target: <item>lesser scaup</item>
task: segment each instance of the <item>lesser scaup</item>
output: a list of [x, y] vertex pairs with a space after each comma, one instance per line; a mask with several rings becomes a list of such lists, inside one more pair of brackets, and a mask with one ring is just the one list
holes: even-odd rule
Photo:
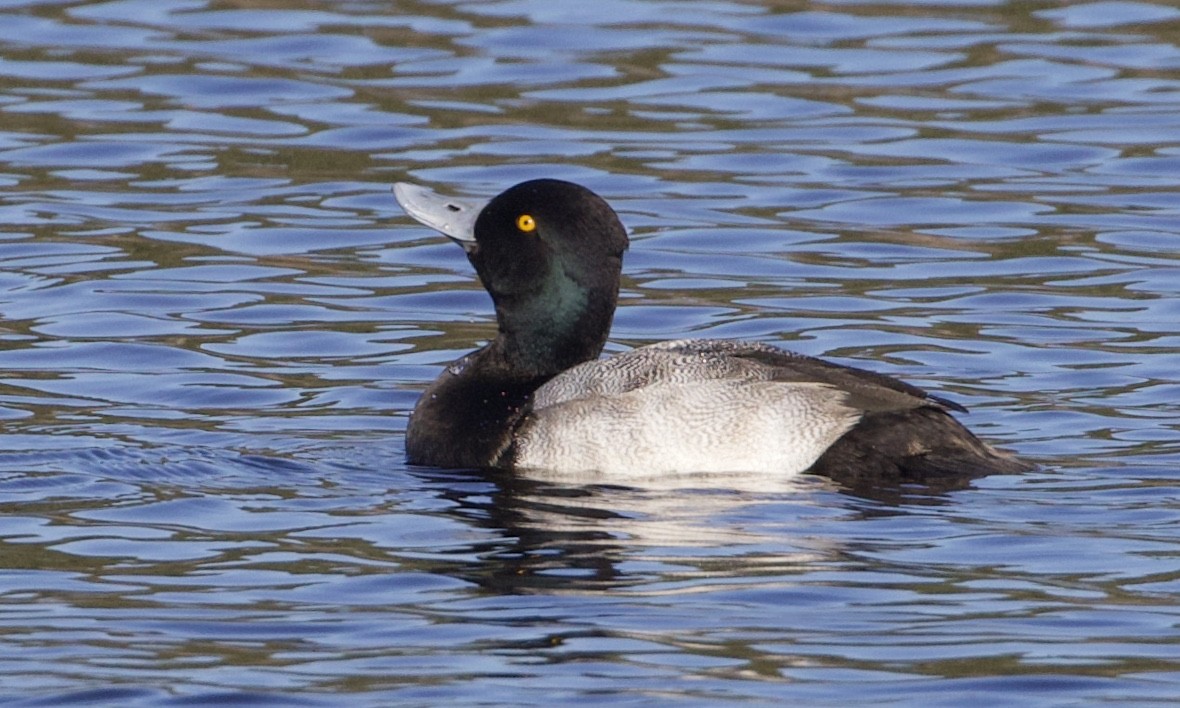
[[494, 303], [499, 332], [491, 342], [448, 366], [420, 397], [406, 431], [407, 460], [413, 464], [450, 467], [544, 470], [551, 473], [591, 474], [605, 482], [686, 472], [818, 473], [839, 478], [881, 476], [905, 479], [945, 474], [974, 475], [1025, 470], [1028, 466], [984, 444], [951, 416], [950, 411], [966, 412], [962, 406], [890, 377], [785, 351], [766, 344], [710, 340], [684, 340], [653, 344], [599, 361], [615, 310], [627, 234], [611, 206], [590, 190], [569, 182], [541, 178], [516, 185], [484, 204], [442, 196], [419, 186], [399, 182], [393, 191], [407, 214], [461, 244]]

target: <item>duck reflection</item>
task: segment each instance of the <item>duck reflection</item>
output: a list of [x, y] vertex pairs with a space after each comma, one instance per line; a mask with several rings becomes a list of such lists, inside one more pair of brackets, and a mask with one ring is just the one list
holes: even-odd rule
[[494, 593], [563, 593], [607, 590], [664, 594], [718, 590], [724, 583], [748, 583], [751, 577], [788, 576], [813, 571], [816, 564], [843, 560], [840, 542], [814, 534], [817, 521], [905, 514], [911, 505], [944, 504], [948, 487], [865, 485], [859, 490], [814, 475], [767, 483], [730, 475], [654, 480], [643, 486], [579, 485], [496, 471], [446, 472], [419, 470], [464, 520], [494, 533], [494, 539], [466, 548], [457, 567], [431, 569], [458, 576]]

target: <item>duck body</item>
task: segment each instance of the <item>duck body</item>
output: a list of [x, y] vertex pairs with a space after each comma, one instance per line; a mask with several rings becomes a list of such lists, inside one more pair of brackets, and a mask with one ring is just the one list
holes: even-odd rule
[[753, 342], [682, 340], [658, 343], [599, 360], [617, 300], [622, 255], [628, 242], [620, 221], [604, 200], [581, 186], [552, 179], [520, 183], [484, 205], [447, 198], [413, 185], [397, 184], [394, 194], [410, 215], [462, 244], [496, 306], [498, 334], [490, 343], [449, 365], [421, 396], [407, 426], [406, 449], [409, 463], [445, 467], [527, 470], [607, 482], [676, 474], [743, 472], [786, 476], [808, 472], [839, 478], [889, 477], [903, 479], [1020, 471], [1028, 466], [984, 444], [950, 415], [965, 408], [896, 379]]

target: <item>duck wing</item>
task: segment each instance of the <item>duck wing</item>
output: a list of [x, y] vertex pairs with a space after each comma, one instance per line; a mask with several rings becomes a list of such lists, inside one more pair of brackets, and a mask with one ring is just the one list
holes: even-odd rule
[[787, 351], [764, 343], [693, 339], [664, 342], [635, 349], [606, 359], [587, 362], [567, 370], [538, 389], [533, 400], [534, 410], [585, 397], [618, 395], [657, 384], [687, 384], [710, 381], [777, 382], [825, 386], [843, 393], [842, 405], [866, 412], [903, 410], [926, 406], [961, 412], [967, 411], [961, 405], [930, 394], [920, 388], [888, 376]]

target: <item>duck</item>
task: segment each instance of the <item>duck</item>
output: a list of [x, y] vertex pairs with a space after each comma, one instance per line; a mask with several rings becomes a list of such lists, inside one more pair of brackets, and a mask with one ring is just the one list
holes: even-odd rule
[[709, 339], [684, 339], [654, 343], [601, 359], [617, 305], [623, 258], [630, 240], [617, 214], [605, 200], [585, 186], [546, 177], [518, 183], [486, 202], [443, 195], [425, 186], [402, 182], [393, 185], [395, 198], [408, 216], [461, 246], [493, 303], [498, 331], [489, 342], [446, 366], [417, 400], [405, 432], [406, 461], [412, 465], [547, 473], [609, 483], [662, 475], [724, 473], [788, 476], [814, 474], [837, 478], [910, 480], [1020, 472], [1031, 466], [981, 441], [951, 414], [967, 412], [964, 406], [887, 375], [792, 352], [767, 343]]

